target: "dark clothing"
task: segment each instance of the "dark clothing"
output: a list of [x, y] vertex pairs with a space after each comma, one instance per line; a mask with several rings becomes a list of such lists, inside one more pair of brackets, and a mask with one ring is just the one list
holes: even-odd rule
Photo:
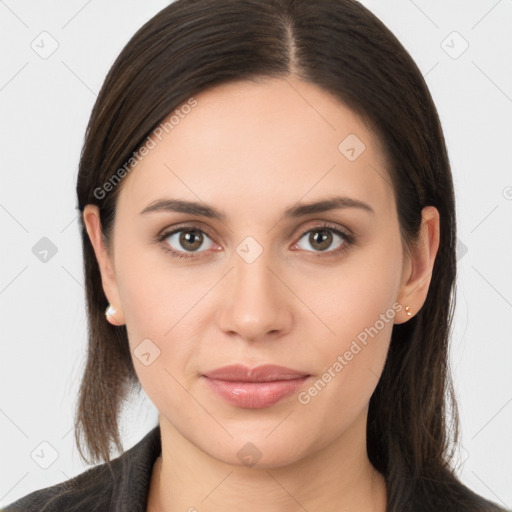
[[107, 463], [100, 464], [64, 482], [30, 493], [4, 508], [2, 512], [141, 512], [145, 512], [153, 466], [157, 458], [161, 453], [160, 427], [158, 426], [152, 430], [138, 443], [115, 459], [110, 462], [110, 470]]

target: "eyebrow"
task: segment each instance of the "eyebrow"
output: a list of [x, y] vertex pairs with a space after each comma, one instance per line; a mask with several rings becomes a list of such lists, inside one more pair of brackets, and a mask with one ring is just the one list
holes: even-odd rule
[[[307, 203], [300, 203], [287, 208], [283, 214], [284, 219], [295, 218], [307, 215], [325, 212], [336, 209], [357, 208], [375, 215], [375, 212], [370, 205], [362, 201], [352, 198], [344, 196], [333, 196], [325, 199]], [[178, 212], [215, 219], [222, 222], [226, 221], [227, 217], [226, 213], [204, 203], [174, 199], [158, 199], [150, 204], [139, 213], [143, 215], [154, 212]]]

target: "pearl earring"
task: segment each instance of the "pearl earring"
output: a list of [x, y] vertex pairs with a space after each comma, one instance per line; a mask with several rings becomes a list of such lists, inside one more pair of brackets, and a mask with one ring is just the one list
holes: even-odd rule
[[410, 311], [410, 306], [406, 306], [405, 310], [408, 316], [411, 316], [412, 315]]
[[106, 307], [105, 315], [107, 319], [111, 316], [113, 316], [116, 312], [115, 308], [114, 308], [109, 304], [107, 308]]

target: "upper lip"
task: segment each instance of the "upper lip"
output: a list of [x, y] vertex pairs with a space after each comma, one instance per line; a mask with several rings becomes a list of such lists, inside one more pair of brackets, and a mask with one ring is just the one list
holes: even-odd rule
[[309, 376], [307, 373], [281, 366], [267, 364], [252, 368], [242, 365], [237, 364], [225, 366], [202, 374], [211, 379], [216, 379], [228, 381], [243, 382], [266, 382], [280, 380], [287, 380]]

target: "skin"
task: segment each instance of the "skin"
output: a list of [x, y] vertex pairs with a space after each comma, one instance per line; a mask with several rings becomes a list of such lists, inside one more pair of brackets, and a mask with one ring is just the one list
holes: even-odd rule
[[[110, 321], [116, 325], [126, 324], [132, 352], [147, 337], [161, 352], [149, 366], [132, 357], [141, 385], [159, 411], [163, 454], [154, 465], [147, 510], [152, 511], [336, 511], [385, 511], [386, 496], [385, 481], [369, 462], [366, 450], [366, 425], [368, 404], [383, 369], [394, 323], [407, 322], [406, 304], [414, 316], [425, 302], [439, 242], [439, 213], [433, 206], [424, 209], [419, 243], [406, 252], [401, 242], [395, 199], [378, 139], [361, 118], [324, 90], [290, 76], [285, 79], [270, 79], [223, 84], [196, 96], [198, 104], [123, 180], [115, 221], [111, 254], [103, 245], [97, 207], [89, 204], [84, 210], [84, 220], [100, 266], [104, 293], [117, 312]], [[372, 326], [396, 302], [401, 308], [307, 405], [299, 402], [296, 393], [264, 409], [243, 409], [226, 403], [206, 386], [199, 374], [227, 364], [240, 363], [251, 367], [270, 362], [303, 371], [313, 376], [299, 391], [307, 391], [366, 328]], [[285, 220], [282, 211], [298, 202], [312, 202], [337, 193], [366, 202], [375, 213], [356, 208], [337, 209]], [[173, 212], [139, 213], [154, 200], [167, 197], [204, 202], [226, 212], [226, 221]], [[353, 231], [357, 240], [343, 252], [329, 256], [346, 242], [332, 231], [325, 251], [307, 232], [325, 223]], [[178, 240], [180, 233], [159, 243], [153, 240], [161, 231], [184, 223], [205, 233], [194, 249]], [[357, 159], [350, 162], [337, 147], [352, 132], [367, 146]], [[250, 264], [235, 250], [248, 235], [254, 238], [264, 251]], [[236, 454], [249, 441], [256, 446], [262, 457], [251, 467], [243, 464]], [[163, 250], [166, 246], [193, 256], [179, 260]]]

